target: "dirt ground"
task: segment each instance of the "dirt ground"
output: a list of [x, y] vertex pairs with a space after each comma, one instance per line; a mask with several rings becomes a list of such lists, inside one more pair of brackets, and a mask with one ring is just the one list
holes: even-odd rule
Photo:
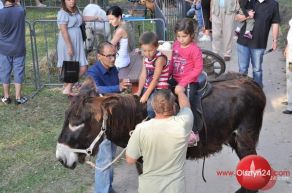
[[[274, 169], [279, 171], [288, 170], [292, 175], [292, 150], [291, 145], [292, 137], [291, 133], [292, 127], [292, 115], [285, 115], [281, 113], [286, 108], [281, 102], [285, 101], [286, 84], [285, 75], [285, 61], [281, 50], [265, 55], [263, 64], [264, 78], [264, 88], [267, 98], [267, 105], [265, 111], [263, 124], [258, 146], [257, 150], [258, 154], [266, 158]], [[222, 152], [206, 159], [205, 172], [207, 183], [204, 183], [201, 176], [202, 160], [196, 161], [186, 161], [185, 170], [187, 185], [187, 193], [231, 193], [236, 191], [240, 187], [235, 177], [222, 177], [216, 175], [216, 171], [221, 170], [229, 170], [234, 171], [238, 163], [238, 159], [235, 153], [228, 147], [224, 147]], [[120, 193], [133, 193], [137, 192], [138, 182], [138, 176], [134, 166], [127, 165], [124, 160], [120, 160], [122, 164], [118, 164], [115, 169], [114, 183], [113, 186], [116, 191]], [[292, 176], [277, 180], [276, 185], [271, 189], [264, 192], [279, 193], [292, 193]], [[234, 40], [234, 46], [232, 60], [226, 63], [228, 71], [238, 71], [236, 50]], [[210, 50], [210, 43], [205, 43], [200, 46]]]

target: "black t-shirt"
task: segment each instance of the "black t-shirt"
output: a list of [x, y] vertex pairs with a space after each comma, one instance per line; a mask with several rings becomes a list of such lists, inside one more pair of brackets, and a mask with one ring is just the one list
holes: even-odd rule
[[239, 0], [239, 4], [242, 11], [245, 16], [248, 17], [248, 10], [254, 10], [255, 1], [257, 0]]
[[280, 23], [279, 5], [277, 4], [279, 3], [274, 0], [265, 0], [265, 1], [261, 3], [257, 0], [256, 0], [255, 5], [255, 14], [254, 18], [255, 20], [254, 27], [252, 33], [253, 37], [251, 41], [243, 36], [245, 32], [246, 24], [242, 27], [240, 33], [237, 43], [252, 48], [261, 49], [259, 48], [266, 49], [269, 32], [272, 24], [276, 23]]

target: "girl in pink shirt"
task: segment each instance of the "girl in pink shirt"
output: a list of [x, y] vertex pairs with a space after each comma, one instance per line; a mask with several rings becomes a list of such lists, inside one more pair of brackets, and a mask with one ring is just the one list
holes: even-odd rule
[[[194, 25], [193, 20], [188, 18], [185, 18], [176, 23], [175, 28], [176, 40], [173, 46], [172, 56], [169, 67], [170, 75], [173, 77], [170, 81], [171, 84], [175, 82], [175, 85], [177, 82], [177, 87], [183, 87], [179, 89], [185, 89], [189, 87], [189, 93], [187, 93], [190, 99], [191, 106], [195, 116], [194, 108], [195, 102], [198, 98], [196, 93], [198, 85], [198, 78], [201, 73], [203, 69], [203, 64], [202, 53], [200, 49], [194, 41], [195, 33], [195, 28], [198, 27]], [[199, 141], [198, 135], [191, 135], [191, 138], [195, 138], [195, 142]], [[194, 130], [199, 130], [194, 123]]]

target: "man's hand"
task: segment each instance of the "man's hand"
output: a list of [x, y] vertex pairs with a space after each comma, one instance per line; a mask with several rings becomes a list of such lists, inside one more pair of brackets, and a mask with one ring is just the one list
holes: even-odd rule
[[179, 85], [178, 84], [175, 88], [175, 94], [178, 95], [185, 92], [185, 88]]
[[126, 89], [131, 86], [132, 86], [132, 84], [129, 79], [122, 79], [124, 80], [120, 81], [119, 88], [120, 86], [120, 91], [122, 91]]
[[272, 43], [272, 47], [273, 51], [276, 50], [277, 46], [277, 41], [273, 41]]
[[178, 84], [175, 88], [175, 93], [178, 97], [178, 100], [180, 108], [189, 107], [190, 109], [190, 105], [189, 100], [186, 95], [185, 92], [185, 88], [179, 85]]

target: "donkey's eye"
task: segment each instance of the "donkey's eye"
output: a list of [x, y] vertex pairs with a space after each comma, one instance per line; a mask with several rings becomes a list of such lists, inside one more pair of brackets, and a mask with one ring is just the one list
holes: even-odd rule
[[69, 123], [69, 129], [74, 132], [84, 127], [84, 123], [83, 123], [76, 125], [71, 125], [71, 123]]

